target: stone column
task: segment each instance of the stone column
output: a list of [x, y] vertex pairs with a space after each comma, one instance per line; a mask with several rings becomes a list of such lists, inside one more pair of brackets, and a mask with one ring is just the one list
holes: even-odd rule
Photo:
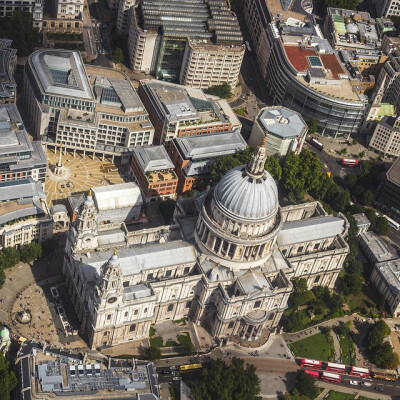
[[241, 336], [241, 339], [245, 339], [248, 328], [249, 327], [248, 324], [245, 324], [243, 330], [243, 332]]
[[250, 340], [255, 340], [253, 339], [253, 335], [255, 328], [255, 327], [253, 324], [250, 332], [249, 339]]

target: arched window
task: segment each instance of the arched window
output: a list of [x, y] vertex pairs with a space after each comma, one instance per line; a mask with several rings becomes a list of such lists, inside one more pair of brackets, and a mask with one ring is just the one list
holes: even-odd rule
[[136, 329], [136, 324], [132, 324], [130, 327], [130, 332], [134, 332]]

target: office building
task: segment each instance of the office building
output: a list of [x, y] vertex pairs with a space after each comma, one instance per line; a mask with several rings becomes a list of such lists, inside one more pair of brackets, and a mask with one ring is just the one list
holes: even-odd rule
[[56, 14], [56, 19], [67, 19], [71, 20], [81, 18], [83, 13], [84, 5], [84, 0], [55, 0]]
[[129, 25], [128, 44], [129, 62], [134, 71], [154, 75], [159, 79], [178, 82], [198, 88], [207, 88], [213, 85], [217, 85], [227, 82], [234, 89], [237, 83], [245, 48], [242, 36], [236, 15], [228, 7], [228, 3], [222, 0], [206, 3], [201, 0], [174, 0], [166, 2], [159, 0], [140, 0], [137, 4], [129, 9]]
[[0, 57], [2, 61], [0, 68], [1, 81], [0, 84], [0, 104], [16, 103], [17, 84], [14, 77], [15, 68], [17, 63], [17, 50], [10, 47], [12, 45], [12, 41], [7, 39], [0, 39]]
[[327, 10], [327, 15], [325, 19], [325, 36], [330, 42], [335, 49], [375, 49], [380, 48], [380, 39], [377, 32], [375, 20], [371, 17], [369, 13], [364, 11], [356, 11], [329, 7]]
[[369, 262], [373, 264], [394, 259], [396, 256], [388, 247], [381, 237], [375, 233], [370, 231], [362, 233], [358, 236], [358, 241], [360, 246], [362, 250]]
[[176, 137], [214, 133], [241, 129], [241, 124], [226, 100], [205, 94], [201, 89], [196, 89], [166, 82], [162, 82], [155, 80], [142, 80], [140, 84], [138, 92], [149, 114], [150, 119], [155, 129], [155, 143], [160, 144], [168, 143]]
[[174, 198], [176, 194], [178, 179], [174, 169], [174, 165], [163, 145], [155, 145], [157, 146], [138, 148], [134, 149], [131, 164], [131, 173], [135, 180], [139, 185], [147, 202], [164, 198]]
[[353, 217], [355, 219], [357, 228], [357, 236], [363, 233], [367, 232], [371, 224], [369, 220], [364, 213], [359, 213], [361, 214], [354, 214]]
[[381, 156], [393, 159], [400, 157], [400, 123], [399, 118], [391, 117], [384, 117], [381, 121], [377, 123], [368, 147]]
[[46, 202], [46, 196], [41, 182], [35, 182], [30, 178], [25, 179], [0, 183], [0, 249], [23, 246], [34, 241], [41, 242], [52, 237], [53, 233], [53, 220]]
[[15, 104], [0, 105], [0, 182], [18, 180], [26, 178], [31, 178], [35, 181], [40, 181], [44, 183], [46, 175], [47, 164], [47, 160], [40, 142], [38, 141], [31, 142], [24, 127], [22, 119]]
[[373, 3], [377, 12], [377, 15], [381, 17], [400, 16], [400, 1], [398, 0], [374, 0]]
[[128, 163], [134, 146], [152, 145], [154, 131], [146, 110], [127, 76], [122, 72], [100, 67], [84, 65], [79, 52], [62, 50], [46, 50], [35, 51], [29, 58], [25, 66], [24, 87], [24, 98], [34, 133], [44, 146], [57, 147], [61, 146], [75, 155], [77, 151], [83, 154], [98, 155], [104, 157], [116, 158], [123, 163]]
[[205, 190], [210, 183], [211, 179], [210, 174], [214, 161], [218, 158], [223, 156], [232, 155], [245, 150], [247, 146], [239, 130], [229, 132], [215, 133], [210, 135], [188, 136], [173, 139], [169, 147], [169, 153], [179, 179], [178, 186], [178, 192], [183, 193], [189, 190]]
[[[148, 337], [150, 326], [154, 323], [186, 317], [203, 326], [213, 338], [220, 340], [230, 338], [239, 345], [248, 346], [256, 340], [265, 342], [278, 325], [293, 287], [290, 278], [305, 277], [309, 288], [320, 285], [333, 288], [349, 249], [344, 239], [349, 224], [343, 215], [329, 216], [318, 202], [284, 207], [279, 206], [277, 187], [272, 177], [264, 169], [266, 150], [261, 146], [252, 156], [251, 161], [228, 172], [215, 187], [194, 198], [179, 199], [171, 226], [140, 226], [102, 231], [96, 223], [97, 210], [92, 197], [88, 195], [79, 211], [78, 217], [68, 233], [63, 269], [68, 290], [79, 319], [82, 334], [86, 334], [90, 348], [114, 345]], [[97, 241], [101, 235], [102, 245]]]
[[394, 260], [377, 263], [374, 268], [370, 278], [381, 295], [384, 297], [392, 315], [397, 319], [400, 315], [400, 257]]
[[15, 11], [27, 12], [32, 14], [32, 26], [41, 29], [42, 20], [43, 16], [43, 5], [41, 0], [25, 0], [21, 1], [11, 0], [0, 0], [0, 17], [8, 17], [12, 16]]
[[396, 220], [400, 222], [400, 158], [398, 158], [389, 169], [386, 173], [385, 178], [383, 181], [378, 197], [378, 201], [384, 205], [387, 209], [386, 214], [387, 214]]
[[274, 40], [266, 72], [267, 87], [273, 96], [273, 102], [288, 108], [301, 114], [307, 124], [313, 117], [317, 121], [318, 133], [335, 137], [342, 136], [348, 137], [352, 133], [357, 133], [363, 120], [367, 99], [355, 92], [349, 80], [348, 75], [335, 53], [327, 41], [313, 36], [308, 41], [298, 36], [285, 35], [283, 38], [278, 35]]
[[249, 146], [258, 146], [265, 138], [266, 144], [267, 155], [271, 155], [286, 156], [288, 152], [292, 151], [298, 154], [301, 152], [308, 130], [307, 126], [300, 114], [284, 107], [266, 107], [261, 109], [255, 120], [249, 140]]

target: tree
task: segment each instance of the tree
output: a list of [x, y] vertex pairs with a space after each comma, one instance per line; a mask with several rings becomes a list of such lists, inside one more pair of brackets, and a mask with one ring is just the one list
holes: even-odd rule
[[251, 147], [247, 147], [245, 151], [237, 153], [233, 155], [225, 156], [219, 158], [214, 161], [211, 172], [211, 176], [213, 184], [217, 184], [227, 172], [236, 167], [240, 165], [244, 165], [248, 163], [254, 150], [255, 149]]
[[354, 173], [347, 173], [344, 179], [345, 186], [349, 188], [353, 188], [356, 184], [358, 179], [356, 174]]
[[300, 306], [308, 303], [315, 299], [314, 293], [310, 290], [308, 290], [307, 281], [303, 278], [292, 278], [293, 288], [293, 292], [290, 296], [288, 301], [289, 307], [296, 309]]
[[346, 268], [346, 272], [348, 272], [350, 274], [355, 274], [362, 275], [364, 271], [364, 269], [363, 265], [360, 261], [356, 260], [353, 260], [349, 261], [347, 266]]
[[388, 234], [390, 229], [387, 219], [384, 217], [378, 217], [374, 225], [374, 229], [378, 234], [383, 236]]
[[32, 242], [27, 245], [24, 246], [20, 252], [21, 260], [27, 263], [30, 263], [38, 259], [42, 256], [42, 247], [39, 243]]
[[341, 151], [341, 154], [346, 155], [347, 153], [347, 148], [343, 148]]
[[318, 128], [317, 124], [317, 120], [315, 118], [311, 118], [308, 125], [308, 132], [309, 134], [313, 134], [317, 132], [317, 128]]
[[342, 285], [343, 293], [346, 295], [352, 294], [357, 295], [361, 292], [364, 281], [362, 277], [363, 276], [361, 276], [357, 274], [347, 274], [349, 273], [345, 274], [342, 280]]
[[336, 198], [336, 207], [339, 211], [343, 211], [349, 206], [350, 200], [350, 193], [348, 190], [344, 190], [339, 192]]
[[265, 165], [265, 169], [269, 172], [274, 179], [277, 183], [281, 179], [282, 175], [282, 168], [280, 164], [278, 159], [273, 156], [268, 156], [266, 159]]
[[361, 151], [358, 155], [359, 158], [361, 159], [365, 157], [365, 151]]
[[161, 351], [159, 347], [155, 346], [150, 346], [148, 352], [148, 356], [150, 360], [157, 360], [161, 358]]
[[220, 359], [211, 362], [208, 368], [203, 368], [200, 378], [194, 382], [192, 389], [192, 393], [195, 400], [261, 400], [260, 393], [260, 380], [256, 374], [256, 369], [252, 364], [247, 364], [244, 368], [244, 360], [234, 357], [229, 365], [226, 364]]
[[393, 351], [393, 347], [387, 341], [380, 346], [376, 350], [373, 354], [373, 358], [374, 362], [378, 367], [388, 369], [396, 369], [399, 364], [399, 358], [398, 354]]
[[209, 94], [217, 96], [224, 99], [232, 97], [232, 94], [231, 87], [226, 81], [224, 84], [211, 86], [207, 89]]
[[174, 200], [170, 199], [166, 199], [166, 200], [161, 201], [159, 208], [161, 213], [164, 218], [166, 223], [169, 224], [172, 222], [174, 212], [176, 203]]
[[369, 332], [367, 336], [366, 344], [368, 349], [371, 351], [373, 351], [377, 348], [383, 344], [383, 342], [384, 338], [388, 336], [390, 333], [390, 329], [388, 325], [382, 320], [379, 320], [370, 326]]
[[374, 195], [372, 191], [368, 190], [364, 192], [362, 196], [362, 201], [365, 206], [370, 206], [372, 204], [374, 197]]
[[112, 56], [113, 62], [119, 64], [123, 62], [124, 57], [122, 49], [120, 47], [116, 47], [113, 51]]
[[20, 255], [17, 249], [13, 247], [8, 247], [3, 250], [4, 260], [4, 268], [10, 268], [17, 264], [20, 260]]
[[5, 280], [5, 274], [4, 269], [0, 268], [0, 288], [4, 286]]
[[18, 56], [26, 56], [32, 53], [35, 47], [40, 44], [40, 34], [38, 29], [32, 27], [32, 15], [28, 12], [23, 12], [18, 10], [14, 12], [12, 16], [0, 18], [0, 37], [11, 39], [13, 42], [12, 47], [18, 49]]
[[299, 371], [298, 371], [295, 378], [294, 387], [298, 392], [301, 395], [305, 395], [310, 397], [311, 398], [316, 398], [319, 393], [319, 392], [315, 384], [315, 380], [311, 375], [307, 374], [302, 370], [301, 370]]
[[375, 224], [377, 217], [373, 208], [366, 208], [364, 212], [368, 219], [371, 223], [372, 227]]
[[0, 400], [10, 400], [11, 396], [11, 391], [16, 388], [18, 382], [14, 372], [9, 368], [9, 362], [5, 358], [4, 354], [0, 352], [0, 389], [1, 387], [0, 394]]

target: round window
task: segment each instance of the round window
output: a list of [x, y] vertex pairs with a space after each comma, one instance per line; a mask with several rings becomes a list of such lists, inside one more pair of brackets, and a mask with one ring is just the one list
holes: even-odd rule
[[112, 304], [113, 303], [117, 301], [117, 297], [113, 296], [115, 297], [112, 297], [108, 299], [108, 303]]

